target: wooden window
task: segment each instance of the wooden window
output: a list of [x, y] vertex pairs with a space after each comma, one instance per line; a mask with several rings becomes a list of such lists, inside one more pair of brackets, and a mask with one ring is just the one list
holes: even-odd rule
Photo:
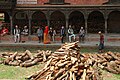
[[52, 4], [64, 4], [64, 0], [49, 0], [49, 3]]

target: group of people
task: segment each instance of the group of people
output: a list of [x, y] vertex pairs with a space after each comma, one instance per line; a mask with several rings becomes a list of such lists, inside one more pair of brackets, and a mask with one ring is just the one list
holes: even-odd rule
[[48, 26], [46, 26], [44, 30], [40, 27], [37, 29], [37, 35], [39, 40], [39, 44], [41, 42], [43, 42], [46, 44], [51, 42], [49, 41], [53, 41], [54, 43], [55, 39], [56, 31], [54, 30], [50, 27], [50, 30]]
[[21, 36], [21, 34], [25, 36], [27, 36], [29, 31], [27, 27], [28, 26], [24, 26], [24, 29], [21, 31], [19, 27], [17, 26], [19, 25], [16, 25], [13, 31], [14, 39], [14, 41], [15, 43], [20, 42]]
[[[74, 42], [75, 40], [76, 42], [76, 35], [74, 34], [74, 30], [73, 30], [71, 25], [69, 25], [69, 27], [67, 31], [68, 35], [69, 42], [72, 42], [72, 37]], [[85, 31], [82, 26], [79, 31], [79, 42], [83, 42], [84, 44], [85, 33]], [[63, 39], [65, 36], [65, 31], [64, 26], [62, 26], [61, 31], [61, 37], [62, 35], [61, 42], [63, 43], [64, 42]]]
[[[42, 28], [39, 28], [37, 31], [38, 36], [39, 40], [39, 42], [43, 42], [41, 41], [44, 40], [43, 43], [46, 43], [44, 44], [49, 43], [52, 41], [54, 42], [55, 40], [56, 32], [54, 28], [53, 30], [50, 26], [50, 28], [47, 26], [46, 26], [44, 31], [43, 32]], [[75, 40], [76, 42], [76, 35], [74, 34], [74, 30], [73, 30], [71, 25], [69, 25], [69, 27], [67, 31], [66, 30], [64, 26], [62, 26], [60, 31], [61, 43], [64, 43], [66, 39], [65, 38], [66, 34], [68, 34], [68, 38], [69, 42], [72, 42], [72, 38], [74, 42]], [[100, 30], [99, 32], [98, 32], [100, 36], [99, 51], [99, 52], [103, 52], [104, 46], [104, 36]], [[79, 42], [80, 42], [84, 43], [85, 35], [85, 30], [82, 26], [79, 31]], [[43, 36], [44, 34], [44, 38]]]
[[[51, 42], [51, 41], [54, 42], [55, 41], [56, 31], [56, 30], [51, 27], [50, 28], [47, 26], [46, 25], [44, 31], [40, 26], [37, 30], [37, 35], [38, 37], [39, 43], [44, 42], [42, 43], [47, 44]], [[62, 26], [60, 31], [61, 43], [64, 43], [66, 39], [65, 38], [66, 34], [68, 34], [68, 38], [69, 42], [76, 41], [76, 35], [74, 34], [74, 30], [73, 30], [71, 25], [69, 25], [69, 27], [67, 31], [66, 30], [64, 26]], [[29, 31], [27, 27], [28, 26], [24, 26], [24, 27], [21, 32], [20, 27], [19, 29], [18, 25], [16, 25], [13, 31], [14, 39], [14, 41], [15, 43], [20, 42], [21, 36], [21, 34], [25, 36], [26, 36], [30, 33], [28, 33]], [[100, 37], [99, 50], [101, 52], [103, 52], [104, 46], [104, 36], [100, 30], [99, 32]], [[83, 42], [84, 44], [85, 32], [85, 31], [83, 27], [81, 27], [79, 31], [79, 42]], [[0, 36], [4, 36], [9, 33], [8, 29], [5, 27], [3, 27], [0, 33], [1, 33]]]

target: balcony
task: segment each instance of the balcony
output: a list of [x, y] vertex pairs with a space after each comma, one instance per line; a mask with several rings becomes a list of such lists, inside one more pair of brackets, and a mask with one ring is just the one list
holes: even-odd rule
[[0, 9], [13, 9], [15, 7], [16, 3], [16, 1], [14, 0], [0, 0]]

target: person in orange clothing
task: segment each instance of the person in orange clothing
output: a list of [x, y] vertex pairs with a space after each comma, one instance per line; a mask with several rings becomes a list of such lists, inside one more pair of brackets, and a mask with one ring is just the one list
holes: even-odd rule
[[49, 44], [50, 42], [50, 40], [48, 36], [49, 27], [47, 26], [46, 25], [44, 32], [44, 44]]
[[1, 29], [1, 36], [3, 36], [7, 34], [8, 33], [8, 29], [6, 27], [3, 27], [2, 31]]

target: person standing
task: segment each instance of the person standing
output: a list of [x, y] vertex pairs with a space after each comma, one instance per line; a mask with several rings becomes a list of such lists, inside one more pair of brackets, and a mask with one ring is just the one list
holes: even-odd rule
[[20, 28], [19, 30], [18, 25], [16, 25], [14, 31], [13, 36], [14, 34], [14, 39], [15, 43], [18, 42], [20, 42]]
[[98, 33], [100, 35], [100, 39], [99, 48], [99, 53], [102, 53], [104, 48], [104, 36], [100, 30]]
[[84, 43], [85, 31], [83, 28], [82, 26], [79, 32], [79, 42], [83, 42]]
[[54, 28], [53, 32], [53, 36], [52, 39], [53, 37], [53, 42], [55, 42], [56, 30]]
[[53, 30], [50, 26], [49, 34], [50, 36], [50, 40], [52, 41], [53, 34]]
[[46, 25], [44, 32], [44, 44], [49, 44], [50, 42], [48, 35], [49, 29], [48, 25], [47, 27]]
[[74, 39], [75, 42], [75, 35], [73, 30], [71, 26], [72, 25], [70, 25], [68, 30], [69, 42], [72, 42], [72, 36]]
[[64, 43], [65, 31], [65, 29], [63, 25], [60, 32], [61, 39], [61, 43]]
[[43, 31], [41, 27], [39, 29], [38, 27], [37, 33], [39, 41], [39, 43], [43, 41], [42, 38], [43, 40]]

